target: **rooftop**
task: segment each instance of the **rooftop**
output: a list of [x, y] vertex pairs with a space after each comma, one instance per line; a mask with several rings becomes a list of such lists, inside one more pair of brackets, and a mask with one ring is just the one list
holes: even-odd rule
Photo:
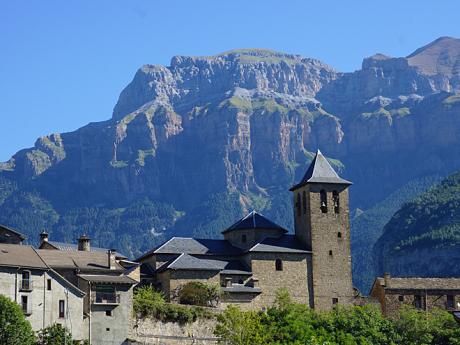
[[46, 269], [48, 268], [44, 261], [40, 257], [32, 246], [25, 245], [7, 244], [0, 244], [0, 266], [21, 267], [42, 269]]
[[292, 191], [308, 183], [323, 183], [334, 184], [351, 185], [351, 182], [340, 177], [327, 160], [322, 154], [320, 150], [318, 150], [307, 171], [301, 181], [290, 189]]
[[287, 232], [287, 230], [263, 216], [255, 211], [253, 211], [248, 214], [239, 220], [221, 233], [224, 234], [231, 231], [245, 229], [277, 229], [283, 232]]
[[432, 278], [409, 277], [389, 277], [389, 286], [385, 286], [385, 279], [380, 277], [375, 280], [386, 289], [409, 289], [416, 290], [460, 290], [460, 278], [438, 278], [430, 277]]
[[[60, 242], [56, 241], [49, 241], [49, 239], [46, 243], [50, 244], [50, 245], [59, 250], [64, 251], [78, 251], [78, 245], [73, 243]], [[106, 253], [110, 249], [104, 248], [91, 246], [90, 249], [91, 252], [102, 252]], [[117, 258], [126, 258], [126, 256], [120, 253], [116, 252], [115, 254]], [[42, 245], [40, 245], [39, 249], [42, 249]]]
[[0, 230], [6, 230], [6, 231], [18, 236], [21, 240], [25, 240], [27, 238], [24, 235], [17, 231], [9, 227], [0, 224]]
[[306, 249], [296, 237], [297, 236], [289, 234], [285, 234], [278, 238], [268, 237], [266, 238], [249, 249], [249, 252], [265, 252], [288, 253], [311, 253], [311, 250]]

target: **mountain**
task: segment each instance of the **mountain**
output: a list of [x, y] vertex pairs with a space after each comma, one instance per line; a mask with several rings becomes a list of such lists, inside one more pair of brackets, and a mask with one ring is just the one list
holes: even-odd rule
[[[195, 57], [173, 56], [170, 66], [144, 65], [138, 70], [130, 84], [122, 91], [110, 120], [90, 124], [73, 132], [48, 135], [38, 139], [33, 148], [21, 150], [7, 162], [0, 164], [0, 222], [24, 231], [33, 243], [42, 228], [47, 228], [52, 239], [71, 241], [83, 232], [89, 233], [97, 245], [116, 248], [133, 257], [171, 235], [213, 237], [249, 209], [255, 208], [282, 225], [292, 229], [292, 205], [288, 188], [303, 175], [314, 151], [320, 148], [343, 175], [354, 182], [351, 191], [352, 208], [363, 210], [360, 217], [372, 216], [379, 205], [400, 189], [410, 198], [423, 190], [417, 182], [443, 176], [460, 169], [460, 156], [454, 148], [460, 144], [460, 103], [455, 62], [443, 62], [443, 68], [437, 69], [440, 58], [421, 58], [434, 52], [455, 57], [459, 39], [440, 39], [404, 58], [393, 58], [380, 54], [364, 59], [362, 69], [352, 73], [341, 73], [318, 60], [264, 49], [239, 49], [212, 56]], [[370, 228], [358, 225], [352, 240], [353, 256], [360, 257], [369, 252], [382, 231], [383, 223], [361, 222]], [[359, 263], [354, 272], [368, 272]], [[392, 217], [388, 208], [382, 219]]]
[[456, 263], [460, 258], [460, 172], [456, 172], [413, 200], [404, 204], [393, 216], [384, 228], [383, 233], [375, 245], [380, 271], [387, 271], [399, 276], [420, 276], [424, 277], [437, 276], [451, 277], [460, 275], [460, 271]]

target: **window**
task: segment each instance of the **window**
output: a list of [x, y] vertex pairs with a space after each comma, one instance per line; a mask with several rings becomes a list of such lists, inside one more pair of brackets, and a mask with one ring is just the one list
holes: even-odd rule
[[422, 297], [419, 295], [415, 295], [414, 298], [414, 303], [413, 303], [415, 308], [418, 309], [422, 309]]
[[52, 282], [51, 284], [51, 279], [47, 279], [47, 290], [50, 291], [51, 290], [51, 286]]
[[297, 215], [300, 216], [301, 214], [301, 197], [299, 192], [297, 195], [296, 207], [297, 209]]
[[276, 259], [275, 261], [275, 265], [276, 271], [282, 271], [283, 269], [283, 264], [281, 259]]
[[30, 271], [23, 271], [22, 273], [21, 286], [21, 290], [32, 290], [32, 286], [31, 277], [30, 279], [31, 274]]
[[332, 250], [329, 250], [329, 255], [332, 256], [333, 254]]
[[402, 302], [404, 301], [404, 296], [402, 295], [401, 294], [398, 298], [399, 301]]
[[63, 300], [59, 300], [59, 318], [64, 318], [65, 316], [65, 301]]
[[243, 279], [239, 279], [238, 282], [238, 284], [243, 284], [244, 283]]
[[21, 296], [21, 305], [22, 311], [27, 315], [31, 313], [29, 313], [28, 304], [28, 296]]
[[243, 234], [241, 240], [242, 243], [246, 243], [247, 241], [247, 235], [245, 234]]
[[327, 213], [327, 194], [325, 190], [321, 190], [320, 193], [320, 206], [322, 213]]
[[334, 305], [338, 304], [338, 298], [332, 298], [332, 305]]
[[342, 233], [340, 232], [338, 232], [337, 235], [338, 238], [342, 238]]
[[446, 307], [449, 309], [454, 309], [455, 307], [455, 296], [453, 295], [447, 295]]
[[339, 193], [335, 190], [334, 189], [333, 194], [334, 211], [337, 215], [340, 211], [340, 206]]
[[303, 214], [306, 214], [307, 206], [306, 193], [307, 192], [303, 191], [302, 197], [303, 201], [302, 199], [303, 210]]
[[112, 316], [112, 310], [106, 310], [105, 314], [107, 315], [105, 316]]
[[110, 330], [110, 328], [106, 328], [106, 331], [109, 332]]

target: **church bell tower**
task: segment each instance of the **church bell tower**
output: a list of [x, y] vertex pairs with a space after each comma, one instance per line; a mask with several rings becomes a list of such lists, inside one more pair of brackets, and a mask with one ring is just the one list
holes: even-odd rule
[[289, 190], [293, 192], [294, 204], [294, 219], [296, 236], [306, 247], [312, 251], [312, 265], [310, 281], [312, 288], [313, 297], [311, 301], [311, 307], [320, 310], [329, 310], [337, 304], [351, 304], [354, 294], [352, 283], [350, 243], [349, 204], [348, 188], [352, 183], [340, 177], [319, 150], [318, 150], [302, 180]]

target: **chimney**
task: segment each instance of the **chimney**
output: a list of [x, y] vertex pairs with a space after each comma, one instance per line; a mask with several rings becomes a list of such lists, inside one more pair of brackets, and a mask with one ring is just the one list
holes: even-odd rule
[[83, 234], [78, 240], [78, 251], [87, 251], [89, 252], [91, 250], [90, 245], [90, 238], [85, 234]]
[[384, 283], [385, 287], [390, 287], [390, 282], [391, 278], [390, 273], [386, 272], [384, 274]]
[[116, 269], [116, 259], [115, 255], [116, 251], [115, 249], [110, 249], [107, 251], [108, 257], [108, 268], [111, 269]]
[[47, 242], [48, 242], [49, 235], [44, 229], [40, 234], [40, 243]]

